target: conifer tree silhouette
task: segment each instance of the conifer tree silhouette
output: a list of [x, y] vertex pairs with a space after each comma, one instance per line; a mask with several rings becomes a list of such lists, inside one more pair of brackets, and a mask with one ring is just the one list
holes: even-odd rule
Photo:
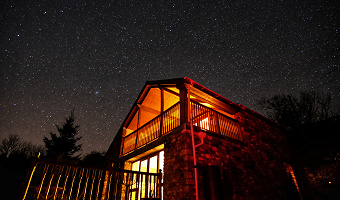
[[51, 139], [46, 138], [45, 136], [43, 140], [46, 148], [47, 158], [54, 159], [59, 161], [63, 161], [78, 160], [80, 155], [74, 155], [78, 153], [82, 150], [82, 145], [76, 143], [82, 138], [77, 136], [79, 129], [80, 125], [75, 125], [74, 120], [74, 108], [71, 112], [70, 116], [65, 118], [66, 122], [63, 123], [62, 126], [56, 125], [59, 135], [52, 132], [50, 132]]

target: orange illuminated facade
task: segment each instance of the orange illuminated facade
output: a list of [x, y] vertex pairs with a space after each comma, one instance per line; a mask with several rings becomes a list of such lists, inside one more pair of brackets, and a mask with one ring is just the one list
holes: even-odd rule
[[[171, 80], [166, 84], [147, 84], [144, 88], [138, 99], [124, 123], [122, 134], [123, 138], [120, 155], [121, 157], [152, 142], [169, 133], [174, 129], [181, 125], [180, 90], [177, 83], [170, 84], [175, 80]], [[234, 119], [233, 113], [234, 109], [230, 106], [223, 102], [192, 86], [190, 97], [190, 105], [192, 109], [191, 115], [194, 125], [210, 131], [229, 136], [237, 139], [241, 139], [237, 123]], [[182, 118], [184, 117], [188, 118], [187, 114], [183, 115], [187, 108], [182, 108]], [[182, 119], [182, 121], [189, 120], [187, 119]], [[190, 79], [181, 79], [184, 81]]]
[[[237, 175], [230, 173], [241, 165], [248, 166], [253, 156], [258, 154], [261, 149], [254, 149], [251, 137], [259, 130], [249, 126], [256, 126], [260, 124], [266, 127], [265, 133], [272, 131], [280, 132], [279, 128], [267, 119], [242, 105], [236, 104], [210, 90], [188, 78], [154, 81], [147, 81], [124, 121], [109, 149], [106, 156], [108, 163], [113, 163], [115, 167], [142, 172], [157, 173], [160, 169], [164, 177], [161, 186], [162, 195], [161, 199], [226, 199], [241, 191], [242, 187], [228, 186], [229, 190], [222, 190], [215, 188], [219, 185], [236, 183]], [[132, 182], [130, 186], [128, 199], [154, 198], [156, 189], [150, 183], [146, 190], [140, 191], [138, 182]], [[282, 162], [280, 167], [285, 171]], [[210, 177], [217, 176], [218, 180]]]

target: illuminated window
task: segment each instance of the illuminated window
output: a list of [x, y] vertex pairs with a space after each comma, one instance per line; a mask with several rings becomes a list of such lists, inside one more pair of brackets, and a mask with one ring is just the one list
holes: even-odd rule
[[200, 127], [204, 129], [209, 130], [209, 124], [208, 117], [200, 121]]
[[[163, 173], [164, 163], [164, 151], [161, 151], [148, 157], [142, 159], [138, 161], [132, 163], [132, 170], [135, 171], [145, 172], [152, 173], [158, 173], [160, 169], [161, 169]], [[152, 180], [148, 180], [148, 184], [147, 186], [145, 180], [143, 181], [136, 182], [132, 183], [130, 193], [130, 198], [133, 199], [140, 199], [149, 197], [150, 198], [155, 197], [157, 188], [155, 188], [156, 184], [154, 184], [155, 179], [150, 179]], [[161, 188], [161, 192], [163, 193], [163, 185]], [[163, 196], [162, 193], [160, 196], [161, 196], [163, 200]], [[147, 190], [147, 194], [145, 188], [148, 187]], [[136, 180], [136, 177], [133, 179]], [[163, 184], [163, 180], [162, 178], [162, 182]]]
[[161, 151], [159, 154], [159, 165], [158, 165], [160, 170], [162, 170], [162, 175], [163, 179], [162, 177], [162, 181], [161, 184], [162, 182], [161, 191], [161, 196], [162, 200], [163, 200], [163, 188], [164, 172], [164, 151]]
[[192, 125], [198, 126], [203, 129], [207, 130], [211, 130], [209, 128], [209, 122], [208, 117], [205, 118], [199, 121], [199, 123], [195, 123]]

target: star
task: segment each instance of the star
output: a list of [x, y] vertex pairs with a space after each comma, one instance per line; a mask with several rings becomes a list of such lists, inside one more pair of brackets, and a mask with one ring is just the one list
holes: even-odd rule
[[112, 141], [146, 81], [187, 77], [236, 103], [240, 103], [256, 111], [256, 100], [262, 97], [268, 97], [278, 94], [296, 94], [302, 91], [318, 91], [332, 94], [334, 102], [340, 102], [339, 32], [338, 11], [335, 3], [331, 1], [275, 1], [265, 4], [255, 1], [242, 0], [235, 2], [221, 0], [201, 2], [191, 0], [177, 3], [166, 2], [112, 1], [105, 0], [92, 3], [75, 1], [71, 2], [58, 1], [54, 5], [44, 2], [25, 2], [7, 1], [3, 3], [1, 27], [8, 27], [1, 31], [0, 58], [1, 62], [0, 91], [0, 140], [12, 134], [18, 134], [23, 140], [37, 144], [43, 144], [41, 139], [55, 129], [55, 124], [60, 124], [73, 108], [75, 108], [75, 121], [80, 124], [84, 153], [94, 150], [106, 150]]

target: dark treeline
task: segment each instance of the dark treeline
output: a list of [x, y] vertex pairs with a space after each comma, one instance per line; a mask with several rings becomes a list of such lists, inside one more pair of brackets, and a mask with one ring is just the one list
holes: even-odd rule
[[75, 124], [74, 109], [73, 109], [70, 114], [61, 125], [56, 125], [57, 131], [56, 133], [50, 132], [50, 139], [46, 137], [42, 138], [44, 145], [37, 145], [24, 141], [17, 135], [10, 135], [2, 140], [0, 144], [0, 190], [1, 198], [12, 200], [17, 199], [20, 189], [34, 157], [40, 155], [39, 159], [44, 159], [63, 162], [71, 162], [74, 164], [81, 164], [93, 166], [101, 166], [104, 162], [105, 152], [93, 151], [83, 156], [82, 155], [82, 145], [78, 144], [82, 138], [78, 136], [80, 125]]
[[301, 192], [303, 199], [340, 199], [340, 114], [339, 109], [332, 101], [331, 95], [310, 91], [308, 92], [302, 92], [297, 95], [287, 94], [276, 95], [269, 98], [263, 98], [258, 101], [258, 107], [266, 115], [286, 128], [287, 138], [291, 154], [291, 161]]

